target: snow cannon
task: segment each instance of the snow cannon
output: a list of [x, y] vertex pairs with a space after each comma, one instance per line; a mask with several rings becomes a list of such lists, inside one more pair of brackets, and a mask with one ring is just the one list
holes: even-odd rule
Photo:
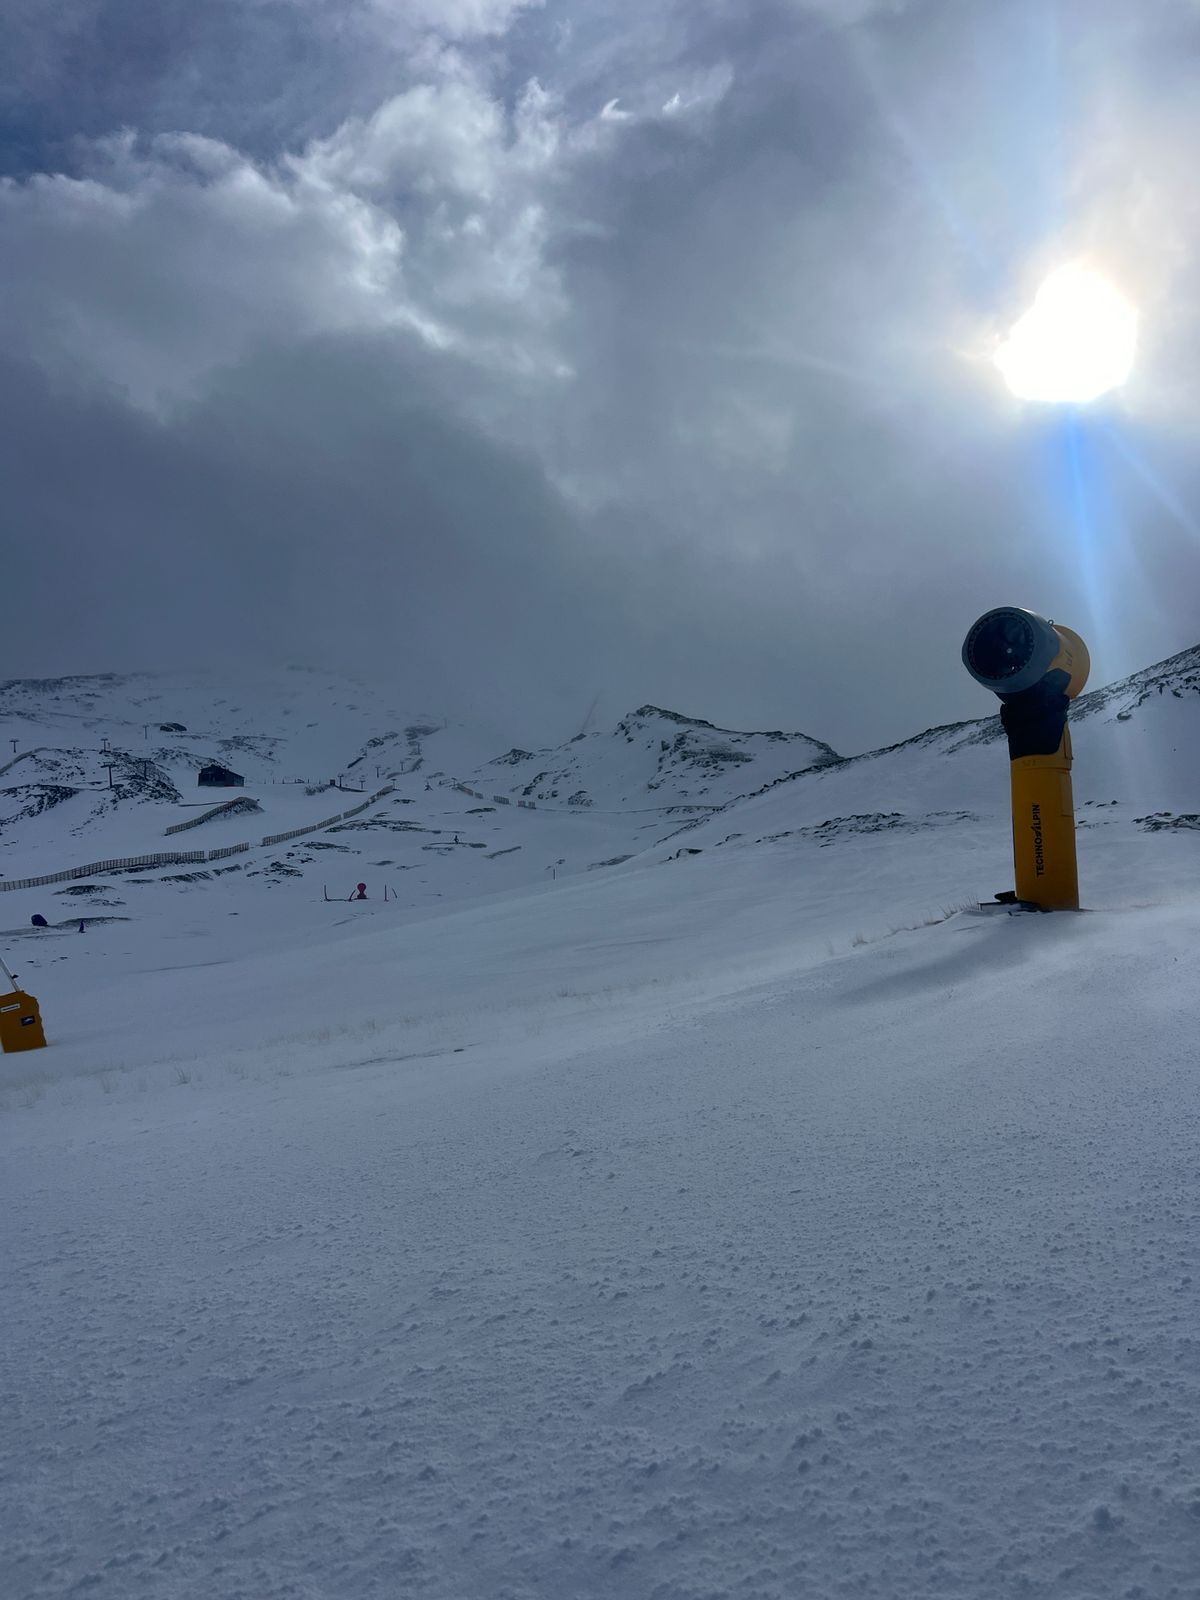
[[1079, 898], [1071, 769], [1073, 753], [1067, 724], [1069, 705], [1085, 686], [1091, 665], [1086, 645], [1075, 632], [1021, 607], [1002, 607], [987, 612], [972, 625], [962, 646], [962, 661], [973, 678], [1001, 700], [1001, 720], [1009, 745], [1016, 899], [1046, 910], [1079, 909]]

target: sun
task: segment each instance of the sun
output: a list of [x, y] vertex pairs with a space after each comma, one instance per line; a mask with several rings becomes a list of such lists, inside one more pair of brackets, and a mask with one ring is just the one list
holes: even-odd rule
[[1054, 271], [1042, 284], [1030, 309], [1016, 322], [996, 353], [995, 360], [1011, 391], [1021, 399], [1051, 403], [1084, 404], [1124, 384], [1130, 374], [1136, 353], [1138, 314], [1108, 279], [1089, 267], [1068, 264]]

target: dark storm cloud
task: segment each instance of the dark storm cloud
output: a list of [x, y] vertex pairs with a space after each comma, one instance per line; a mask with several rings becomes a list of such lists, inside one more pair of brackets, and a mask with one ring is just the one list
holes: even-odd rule
[[409, 397], [411, 371], [403, 353], [344, 340], [261, 354], [214, 381], [202, 400], [163, 421], [110, 394], [56, 394], [36, 370], [9, 363], [0, 372], [0, 402], [13, 424], [0, 435], [0, 464], [11, 503], [37, 509], [5, 518], [8, 580], [20, 600], [6, 628], [5, 659], [25, 662], [29, 671], [134, 669], [149, 661], [339, 663], [372, 672], [412, 705], [486, 713], [503, 726], [506, 706], [529, 737], [538, 727], [523, 705], [571, 717], [582, 713], [570, 683], [555, 682], [566, 662], [588, 674], [617, 667], [611, 634], [620, 614], [606, 603], [599, 574], [580, 565], [573, 517], [533, 463]]
[[4, 167], [11, 171], [36, 170], [50, 152], [56, 164], [68, 160], [75, 137], [101, 137], [125, 125], [149, 131], [187, 130], [241, 141], [253, 147], [294, 138], [306, 104], [319, 125], [343, 93], [336, 46], [304, 8], [293, 4], [247, 5], [240, 0], [160, 0], [150, 7], [132, 0], [59, 0], [50, 8], [36, 0], [12, 0], [6, 20], [6, 49], [0, 73], [0, 111], [5, 119]]
[[421, 49], [427, 41], [486, 38], [509, 22], [522, 0], [153, 0], [53, 0], [6, 0], [0, 78], [0, 171], [25, 172], [71, 163], [76, 139], [102, 137], [126, 126], [147, 133], [186, 131], [232, 142], [254, 155], [265, 156], [328, 130], [348, 115], [365, 113], [421, 75]]
[[[337, 664], [369, 673], [410, 705], [473, 714], [512, 738], [573, 731], [597, 691], [614, 712], [642, 694], [646, 654], [663, 654], [662, 614], [629, 605], [622, 568], [607, 560], [608, 544], [548, 484], [537, 464], [419, 398], [437, 392], [418, 346], [347, 338], [261, 352], [213, 380], [202, 400], [159, 419], [113, 394], [56, 391], [36, 368], [12, 362], [0, 365], [0, 404], [12, 425], [0, 434], [0, 469], [12, 503], [37, 511], [3, 519], [13, 606], [5, 632], [6, 655], [36, 676], [55, 670], [133, 670], [149, 662]], [[720, 652], [723, 630], [701, 617], [688, 630], [674, 686], [685, 696], [694, 651]]]
[[[1046, 609], [1089, 635], [1098, 677], [1127, 671], [1198, 638], [1192, 389], [1196, 212], [1188, 166], [1200, 116], [1175, 61], [1197, 34], [1200, 11], [1181, 0], [1143, 6], [878, 3], [516, 5], [507, 0], [392, 6], [381, 0], [338, 11], [317, 3], [190, 8], [187, 27], [143, 30], [112, 4], [23, 35], [51, 93], [38, 110], [55, 133], [140, 130], [74, 146], [68, 177], [27, 177], [0, 190], [4, 244], [8, 516], [30, 605], [5, 638], [5, 672], [97, 669], [230, 653], [343, 661], [420, 686], [421, 699], [512, 708], [522, 738], [602, 692], [607, 712], [650, 698], [729, 723], [800, 726], [846, 750], [987, 708], [956, 665], [960, 637], [977, 611], [1010, 600]], [[1077, 417], [1019, 407], [1000, 394], [988, 353], [1043, 269], [1081, 251], [1108, 263], [1144, 311], [1143, 368], [1123, 401]], [[127, 44], [123, 77], [101, 84], [101, 22]], [[95, 87], [72, 112], [61, 88], [74, 74]]]

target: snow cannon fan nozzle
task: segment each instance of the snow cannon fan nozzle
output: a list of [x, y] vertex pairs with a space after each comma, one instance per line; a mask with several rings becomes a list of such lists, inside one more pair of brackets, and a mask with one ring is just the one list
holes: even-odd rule
[[975, 680], [1003, 699], [1035, 688], [1052, 673], [1065, 673], [1065, 680], [1056, 684], [1069, 700], [1076, 698], [1086, 683], [1091, 664], [1087, 649], [1079, 635], [1022, 607], [999, 607], [984, 614], [972, 625], [963, 643], [961, 655], [964, 666]]
[[961, 650], [962, 663], [977, 682], [997, 695], [1009, 748], [1017, 900], [1045, 910], [1079, 908], [1071, 778], [1072, 752], [1067, 721], [1069, 706], [1085, 686], [1091, 666], [1087, 647], [1076, 633], [1023, 607], [998, 607], [981, 616], [968, 631]]

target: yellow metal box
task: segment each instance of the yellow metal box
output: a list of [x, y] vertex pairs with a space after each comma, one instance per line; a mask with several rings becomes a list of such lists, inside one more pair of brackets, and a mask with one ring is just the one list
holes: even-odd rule
[[45, 1047], [46, 1041], [37, 1000], [20, 990], [0, 995], [0, 1047], [5, 1053]]

